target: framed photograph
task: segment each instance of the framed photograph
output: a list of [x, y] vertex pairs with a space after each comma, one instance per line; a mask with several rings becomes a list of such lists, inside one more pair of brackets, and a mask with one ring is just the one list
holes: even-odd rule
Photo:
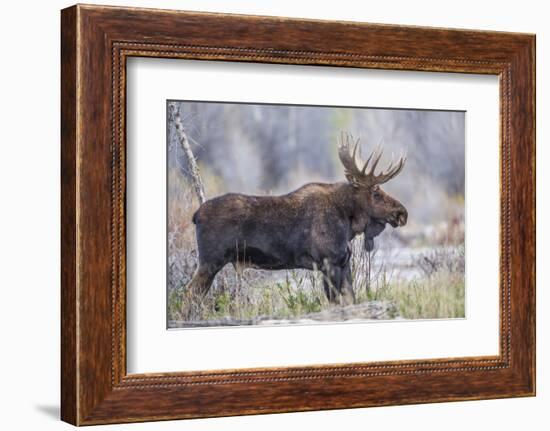
[[82, 425], [528, 396], [535, 395], [535, 35], [96, 6], [78, 5], [62, 10], [62, 153], [62, 346], [61, 419]]

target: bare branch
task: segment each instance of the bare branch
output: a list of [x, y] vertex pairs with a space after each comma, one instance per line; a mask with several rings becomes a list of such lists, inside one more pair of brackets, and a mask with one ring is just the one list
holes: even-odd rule
[[206, 201], [203, 184], [195, 157], [191, 149], [187, 135], [184, 128], [176, 102], [169, 102], [169, 113], [173, 121], [177, 135], [179, 141], [185, 154], [194, 189], [200, 204], [204, 203]]

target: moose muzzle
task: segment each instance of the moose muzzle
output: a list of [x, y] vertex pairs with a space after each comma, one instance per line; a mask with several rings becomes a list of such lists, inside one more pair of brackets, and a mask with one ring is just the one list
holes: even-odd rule
[[407, 223], [408, 213], [406, 209], [402, 206], [401, 207], [393, 212], [390, 218], [387, 219], [388, 223], [393, 227], [403, 226]]

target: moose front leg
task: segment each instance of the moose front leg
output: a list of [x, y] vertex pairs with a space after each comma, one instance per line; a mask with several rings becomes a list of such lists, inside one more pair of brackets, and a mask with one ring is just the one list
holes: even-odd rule
[[322, 270], [323, 276], [323, 285], [326, 297], [331, 304], [340, 304], [339, 297], [340, 297], [339, 290], [341, 282], [341, 268], [328, 264], [330, 263], [325, 262]]
[[344, 267], [334, 266], [327, 266], [323, 271], [323, 283], [326, 296], [331, 304], [350, 305], [355, 303], [355, 297], [352, 284], [351, 268], [350, 268], [349, 260]]
[[350, 305], [355, 304], [356, 300], [353, 288], [353, 282], [351, 270], [351, 260], [349, 259], [343, 269], [342, 268], [341, 282], [339, 290], [342, 296], [342, 301], [343, 305]]

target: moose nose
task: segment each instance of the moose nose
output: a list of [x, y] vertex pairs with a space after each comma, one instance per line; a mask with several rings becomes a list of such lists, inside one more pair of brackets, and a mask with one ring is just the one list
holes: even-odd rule
[[408, 214], [407, 210], [403, 207], [401, 207], [397, 212], [397, 221], [399, 226], [404, 226], [407, 222]]

